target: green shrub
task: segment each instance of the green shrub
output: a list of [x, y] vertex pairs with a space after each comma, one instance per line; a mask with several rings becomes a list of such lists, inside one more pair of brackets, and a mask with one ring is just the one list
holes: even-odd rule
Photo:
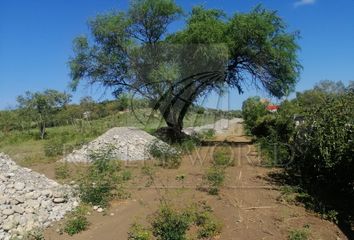
[[198, 231], [197, 236], [198, 234], [198, 239], [210, 239], [215, 236], [219, 234], [221, 232], [222, 226], [219, 222], [211, 218], [208, 218]]
[[167, 205], [163, 205], [155, 215], [152, 221], [152, 227], [153, 235], [159, 240], [186, 240], [186, 232], [190, 227], [191, 222], [189, 216], [183, 212], [180, 212], [174, 209]]
[[84, 205], [81, 205], [77, 208], [69, 215], [64, 224], [64, 229], [63, 227], [64, 232], [68, 233], [69, 235], [73, 235], [83, 231], [87, 229], [90, 224], [87, 219], [86, 216], [87, 210], [88, 212], [88, 207]]
[[326, 97], [324, 105], [314, 107], [307, 114], [305, 118], [305, 123], [299, 126], [295, 140], [298, 151], [291, 166], [294, 173], [300, 175], [305, 186], [312, 192], [316, 192], [318, 195], [326, 198], [335, 195], [334, 193], [347, 194], [347, 198], [353, 198], [354, 194], [353, 188], [354, 180], [354, 163], [353, 159], [354, 153], [354, 93], [350, 93], [342, 95]]
[[251, 97], [244, 101], [242, 107], [242, 114], [244, 121], [246, 130], [249, 134], [256, 125], [256, 121], [261, 117], [267, 114], [266, 105], [266, 104], [261, 102], [259, 97]]
[[220, 187], [222, 186], [225, 178], [225, 172], [224, 168], [218, 167], [212, 166], [214, 167], [209, 168], [206, 173], [204, 177], [207, 183], [207, 190], [209, 194], [213, 195], [217, 195], [219, 192]]
[[83, 202], [95, 205], [106, 206], [110, 200], [116, 197], [122, 199], [126, 198], [130, 195], [125, 191], [124, 185], [124, 181], [127, 176], [124, 177], [121, 170], [121, 166], [120, 162], [114, 160], [111, 156], [111, 152], [112, 151], [108, 150], [103, 152], [96, 152], [91, 155], [93, 162], [89, 168], [86, 174], [80, 179], [79, 183], [79, 187], [80, 197]]
[[[160, 206], [159, 210], [150, 216], [151, 232], [149, 228], [145, 228], [138, 224], [133, 224], [128, 234], [130, 240], [139, 240], [152, 239], [151, 233], [158, 240], [182, 240], [199, 238], [197, 239], [211, 239], [221, 232], [222, 225], [214, 216], [210, 207], [205, 204], [205, 202], [200, 202], [190, 205], [189, 207], [178, 210], [165, 202]], [[189, 236], [193, 233], [188, 233], [188, 230], [193, 226], [197, 231], [195, 236]]]
[[152, 235], [151, 231], [143, 227], [142, 225], [136, 223], [131, 226], [129, 231], [128, 234], [128, 240], [150, 240], [152, 239]]
[[218, 166], [234, 166], [235, 163], [233, 154], [232, 149], [228, 146], [216, 146], [213, 153], [213, 165]]
[[64, 231], [70, 235], [73, 235], [83, 231], [87, 229], [89, 225], [89, 223], [86, 217], [81, 215], [77, 215], [79, 216], [74, 216], [69, 219], [65, 224]]
[[289, 240], [308, 240], [309, 238], [309, 230], [305, 228], [301, 229], [299, 229], [291, 230], [288, 237]]
[[151, 143], [148, 148], [149, 148], [149, 152], [153, 158], [154, 157], [158, 161], [158, 165], [163, 167], [164, 168], [177, 168], [179, 167], [181, 163], [181, 159], [180, 152], [175, 149], [167, 144], [162, 142], [158, 140], [156, 140]]

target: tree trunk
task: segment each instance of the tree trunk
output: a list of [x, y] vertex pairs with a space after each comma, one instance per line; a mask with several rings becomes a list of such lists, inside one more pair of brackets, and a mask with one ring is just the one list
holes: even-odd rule
[[46, 127], [45, 122], [41, 121], [39, 124], [40, 134], [40, 138], [43, 140], [46, 134]]

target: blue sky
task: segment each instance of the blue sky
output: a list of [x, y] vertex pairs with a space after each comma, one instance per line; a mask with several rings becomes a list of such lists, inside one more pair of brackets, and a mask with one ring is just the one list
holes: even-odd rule
[[[63, 91], [68, 91], [69, 71], [67, 64], [68, 59], [72, 54], [72, 41], [74, 37], [83, 34], [88, 34], [87, 20], [99, 13], [103, 13], [114, 9], [123, 10], [127, 9], [128, 1], [109, 0], [0, 0], [0, 110], [16, 106], [16, 96], [23, 94], [26, 90], [39, 91], [51, 88]], [[331, 0], [274, 0], [264, 1], [242, 0], [179, 0], [175, 1], [183, 7], [187, 13], [193, 5], [201, 4], [211, 8], [221, 8], [229, 14], [236, 12], [246, 12], [260, 2], [267, 8], [277, 10], [288, 24], [290, 31], [299, 30], [301, 37], [299, 44], [301, 48], [299, 59], [304, 68], [296, 88], [297, 92], [310, 88], [317, 82], [324, 79], [341, 80], [346, 83], [350, 80], [354, 80], [354, 0], [335, 1]], [[243, 100], [252, 95], [262, 95], [264, 93], [249, 89], [243, 95], [239, 95], [232, 91], [230, 95], [229, 107], [225, 98], [223, 102], [223, 108], [239, 108]], [[102, 100], [106, 97], [112, 97], [109, 93], [102, 97], [102, 89], [83, 86], [74, 94], [74, 102], [86, 95], [92, 95]], [[216, 107], [215, 97], [210, 98], [208, 105]], [[180, 22], [172, 27], [177, 28], [183, 27]]]

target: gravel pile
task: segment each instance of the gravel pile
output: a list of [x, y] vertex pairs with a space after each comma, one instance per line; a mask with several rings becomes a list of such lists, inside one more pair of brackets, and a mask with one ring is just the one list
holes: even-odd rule
[[192, 127], [186, 128], [183, 130], [186, 134], [191, 135], [195, 133], [199, 133], [204, 132], [210, 130], [214, 130], [216, 134], [223, 134], [227, 132], [231, 125], [244, 122], [242, 118], [234, 118], [232, 119], [221, 119], [212, 124], [202, 125], [204, 126]]
[[84, 146], [79, 150], [75, 150], [70, 154], [65, 157], [62, 161], [73, 162], [82, 162], [87, 163], [91, 161], [90, 155], [95, 152], [104, 151], [110, 149], [112, 157], [121, 160], [129, 161], [136, 160], [146, 160], [150, 158], [150, 155], [148, 151], [148, 147], [152, 142], [156, 141], [156, 137], [149, 134], [142, 130], [136, 128], [122, 127], [117, 127], [109, 130], [105, 133], [96, 139]]
[[0, 153], [0, 239], [8, 240], [13, 236], [21, 236], [22, 233], [38, 228], [46, 227], [55, 221], [62, 219], [67, 212], [70, 211], [78, 205], [78, 200], [74, 195], [72, 190], [69, 186], [61, 185], [56, 182], [45, 177], [44, 175], [34, 172], [30, 169], [20, 167], [5, 154]]

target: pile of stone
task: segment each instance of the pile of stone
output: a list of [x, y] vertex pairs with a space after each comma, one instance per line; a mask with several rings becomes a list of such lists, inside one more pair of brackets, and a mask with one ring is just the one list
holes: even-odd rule
[[76, 198], [73, 190], [69, 186], [61, 185], [54, 181], [49, 179], [43, 175], [32, 171], [31, 169], [20, 167], [5, 154], [0, 153], [0, 239], [9, 239], [14, 236], [20, 236], [26, 232], [39, 228], [47, 227], [53, 222], [62, 219], [67, 212], [70, 211], [78, 205], [78, 198]]
[[89, 143], [85, 145], [79, 150], [75, 150], [70, 154], [63, 158], [62, 161], [71, 162], [79, 162], [88, 163], [92, 161], [92, 157], [91, 157], [93, 153], [110, 151], [110, 157], [114, 158], [118, 160], [130, 161], [141, 160], [146, 160], [151, 158], [149, 151], [149, 147], [155, 140], [156, 142], [156, 137], [153, 136], [140, 129], [128, 127], [117, 127], [109, 130], [105, 133], [96, 139]]
[[232, 119], [221, 119], [212, 124], [207, 124], [207, 125], [192, 127], [186, 128], [183, 130], [186, 134], [191, 135], [192, 135], [195, 133], [201, 133], [206, 131], [211, 130], [215, 131], [215, 134], [223, 134], [227, 132], [227, 131], [230, 127], [231, 126], [235, 124], [239, 124], [243, 122], [243, 119], [241, 118], [234, 118]]

